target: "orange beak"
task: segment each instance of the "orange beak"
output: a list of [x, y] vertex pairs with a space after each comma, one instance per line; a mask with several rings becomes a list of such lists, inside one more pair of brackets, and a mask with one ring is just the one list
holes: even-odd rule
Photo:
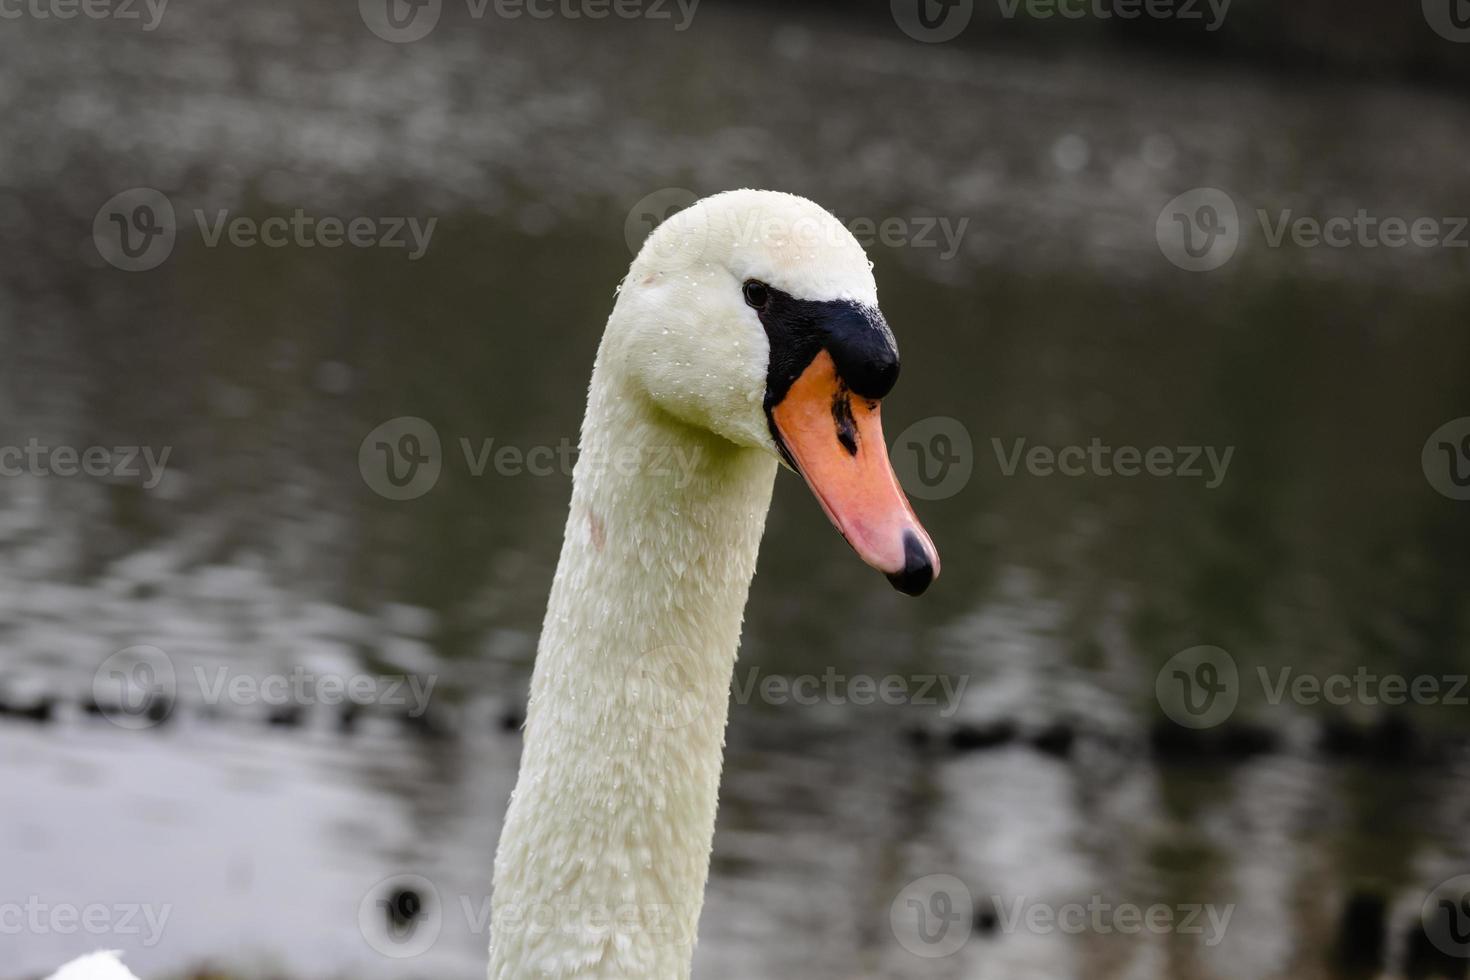
[[910, 595], [920, 595], [940, 572], [939, 558], [932, 541], [917, 519], [891, 467], [880, 423], [879, 402], [854, 395], [839, 377], [831, 355], [823, 349], [791, 385], [784, 398], [771, 409], [771, 419], [789, 458], [808, 483], [830, 520], [867, 564], [885, 573], [896, 589]]

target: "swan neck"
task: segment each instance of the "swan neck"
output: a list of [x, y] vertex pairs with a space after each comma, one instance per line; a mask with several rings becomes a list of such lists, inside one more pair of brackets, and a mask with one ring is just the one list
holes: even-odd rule
[[594, 374], [563, 544], [533, 672], [521, 767], [497, 854], [490, 978], [494, 980], [528, 977], [687, 977], [709, 864], [731, 681], [741, 624], [774, 479], [776, 460], [671, 418], [600, 362]]

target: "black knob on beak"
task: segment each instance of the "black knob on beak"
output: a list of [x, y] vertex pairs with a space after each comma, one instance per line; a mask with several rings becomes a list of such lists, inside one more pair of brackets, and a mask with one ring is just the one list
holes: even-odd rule
[[917, 534], [912, 530], [906, 530], [904, 536], [905, 564], [902, 571], [887, 576], [894, 588], [903, 593], [912, 596], [918, 596], [926, 590], [934, 579], [934, 561]]

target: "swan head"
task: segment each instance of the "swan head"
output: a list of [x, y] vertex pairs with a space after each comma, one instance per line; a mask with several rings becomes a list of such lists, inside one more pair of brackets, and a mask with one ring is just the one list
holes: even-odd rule
[[608, 338], [626, 373], [663, 411], [741, 446], [768, 452], [805, 478], [828, 517], [866, 563], [885, 573], [898, 590], [914, 596], [924, 591], [940, 570], [936, 549], [911, 508], [893, 473], [881, 427], [879, 405], [899, 377], [896, 339], [879, 310], [872, 267], [860, 244], [833, 215], [807, 199], [775, 191], [737, 190], [711, 196], [672, 216], [648, 236], [618, 294], [617, 336]]

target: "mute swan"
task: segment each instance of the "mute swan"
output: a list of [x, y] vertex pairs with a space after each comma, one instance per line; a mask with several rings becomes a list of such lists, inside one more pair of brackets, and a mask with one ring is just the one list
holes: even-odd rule
[[833, 216], [809, 200], [781, 193], [740, 189], [706, 198], [662, 223], [645, 242], [621, 285], [594, 364], [565, 534], [533, 671], [520, 770], [495, 859], [489, 980], [564, 978], [675, 980], [688, 977], [711, 851], [730, 687], [742, 619], [778, 464], [782, 460], [805, 478], [827, 515], [862, 558], [907, 594], [920, 594], [939, 572], [938, 556], [893, 475], [880, 427], [878, 400], [892, 388], [900, 365], [893, 336], [878, 310], [875, 280], [863, 248]]
[[101, 951], [81, 957], [68, 963], [47, 978], [47, 980], [137, 980], [139, 979], [118, 960], [119, 953], [115, 951]]

